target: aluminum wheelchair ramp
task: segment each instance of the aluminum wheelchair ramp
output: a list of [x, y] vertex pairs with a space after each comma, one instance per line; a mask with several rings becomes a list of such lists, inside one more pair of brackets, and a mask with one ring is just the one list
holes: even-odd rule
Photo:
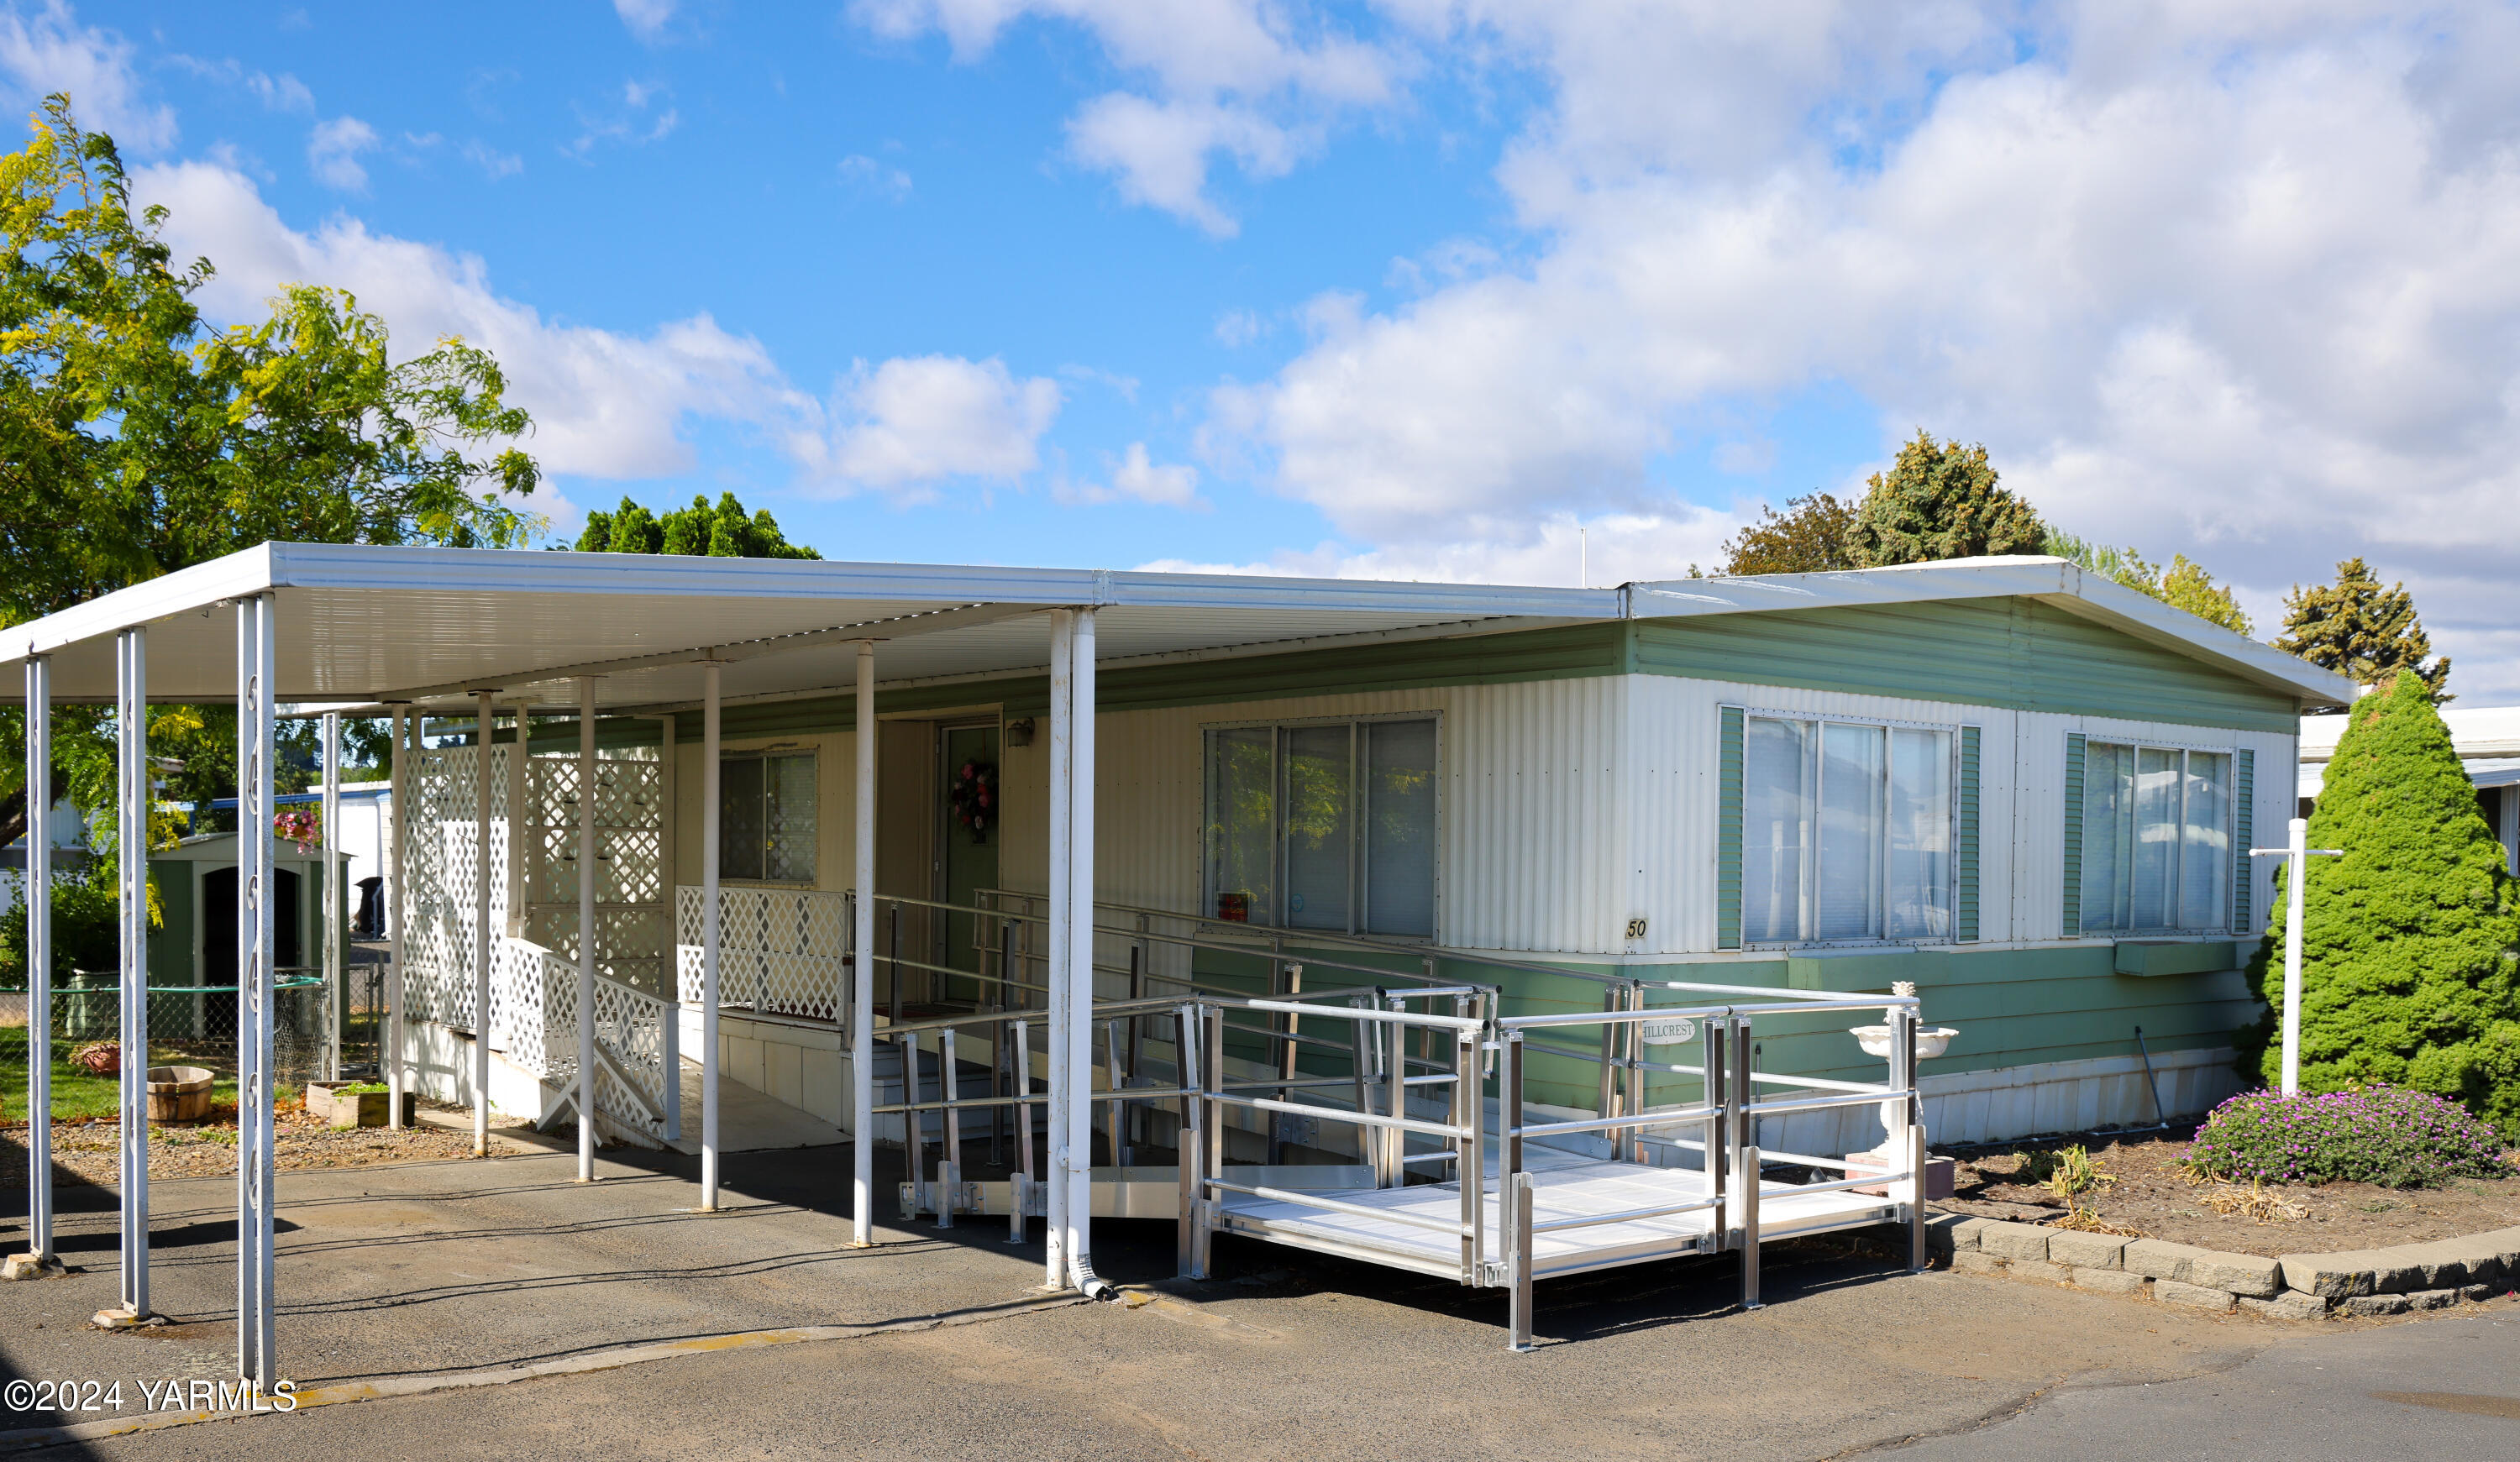
[[[1704, 1173], [1534, 1150], [1526, 1164], [1532, 1200], [1531, 1276], [1542, 1279], [1727, 1249], [1712, 1184]], [[1451, 1279], [1462, 1272], [1463, 1244], [1456, 1229], [1462, 1205], [1458, 1181], [1397, 1188], [1337, 1191], [1322, 1195], [1342, 1204], [1335, 1212], [1308, 1202], [1228, 1192], [1217, 1205], [1217, 1231]], [[1773, 1239], [1897, 1221], [1902, 1208], [1884, 1197], [1841, 1190], [1805, 1193], [1795, 1184], [1764, 1181], [1758, 1209], [1761, 1237]], [[1496, 1233], [1510, 1221], [1493, 1182], [1482, 1195], [1484, 1226]]]

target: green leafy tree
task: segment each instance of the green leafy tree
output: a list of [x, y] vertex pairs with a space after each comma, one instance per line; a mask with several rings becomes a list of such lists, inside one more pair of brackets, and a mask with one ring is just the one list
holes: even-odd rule
[[[67, 95], [48, 98], [22, 150], [0, 156], [0, 624], [14, 624], [267, 540], [511, 546], [541, 532], [541, 520], [511, 506], [538, 486], [536, 465], [516, 443], [531, 430], [526, 413], [504, 402], [505, 381], [491, 356], [452, 337], [414, 359], [394, 359], [383, 324], [337, 289], [287, 286], [264, 322], [218, 331], [202, 320], [191, 297], [214, 273], [207, 259], [177, 267], [160, 237], [167, 210], [136, 207], [112, 139], [77, 127]], [[0, 844], [23, 835], [29, 792], [71, 799], [93, 822], [99, 783], [80, 769], [112, 763], [112, 716], [56, 709], [56, 766], [29, 779], [19, 756], [0, 754]], [[234, 719], [194, 710], [179, 726], [153, 715], [152, 753], [175, 752], [202, 795], [233, 793]], [[22, 711], [0, 712], [0, 740], [22, 747]], [[313, 732], [293, 727], [287, 736], [302, 763]]]
[[[2501, 847], [2486, 822], [2424, 680], [2409, 670], [2355, 705], [2307, 829], [2311, 846], [2343, 850], [2340, 858], [2311, 860], [2305, 893], [2300, 1062], [2303, 1090], [2319, 1093], [2381, 1082], [2462, 1101], [2510, 1132], [2520, 1132], [2520, 1072], [2509, 1068], [2520, 1047], [2514, 961], [2520, 923]], [[2280, 1074], [2275, 1006], [2280, 1005], [2286, 903], [2279, 889], [2268, 934], [2247, 970], [2251, 990], [2272, 1008], [2237, 1041], [2242, 1072], [2273, 1085]]]
[[1762, 505], [1761, 517], [1722, 545], [1728, 558], [1720, 572], [1732, 576], [1836, 571], [1860, 567], [1846, 546], [1855, 515], [1853, 507], [1824, 492], [1787, 500], [1784, 513], [1770, 505]]
[[2436, 704], [2453, 699], [2445, 691], [2452, 661], [2445, 655], [2425, 666], [2432, 647], [2403, 581], [2383, 590], [2363, 559], [2358, 556], [2339, 562], [2333, 586], [2295, 586], [2286, 600], [2283, 632], [2273, 642], [2274, 646], [2370, 687], [2393, 683], [2402, 669], [2420, 677]]
[[2067, 559], [2114, 581], [2242, 635], [2253, 634], [2253, 627], [2228, 587], [2217, 585], [2205, 569], [2177, 554], [2167, 568], [2156, 567], [2133, 549], [2096, 544], [2053, 528], [2048, 532], [2042, 552]]
[[2040, 553], [2048, 534], [2029, 504], [2002, 487], [1984, 447], [1938, 442], [1921, 430], [1899, 453], [1890, 470], [1869, 477], [1868, 494], [1857, 506], [1845, 539], [1846, 554], [1860, 567], [1883, 566], [1972, 556]]
[[748, 516], [731, 491], [712, 508], [703, 496], [696, 495], [690, 508], [656, 514], [626, 496], [614, 512], [590, 512], [576, 546], [579, 552], [808, 559], [821, 558], [814, 549], [789, 543], [767, 509]]

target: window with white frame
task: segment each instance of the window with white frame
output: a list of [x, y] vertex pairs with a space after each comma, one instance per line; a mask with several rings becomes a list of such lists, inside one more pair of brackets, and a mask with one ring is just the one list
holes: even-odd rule
[[1436, 718], [1413, 717], [1212, 728], [1205, 732], [1205, 878], [1207, 907], [1213, 917], [1293, 929], [1426, 938], [1435, 934], [1438, 748]]
[[1742, 936], [1755, 944], [1952, 939], [1955, 733], [1951, 729], [1752, 715], [1744, 717], [1742, 779]]
[[2232, 874], [2232, 754], [2092, 739], [2086, 741], [2083, 820], [2081, 926], [2085, 932], [2221, 930], [2229, 926]]
[[765, 752], [729, 754], [720, 762], [720, 875], [731, 880], [811, 884], [816, 878], [817, 806], [817, 767], [814, 753]]

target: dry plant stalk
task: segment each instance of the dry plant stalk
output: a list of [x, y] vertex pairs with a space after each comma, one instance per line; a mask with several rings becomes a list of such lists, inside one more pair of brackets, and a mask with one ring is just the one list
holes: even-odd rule
[[2254, 1181], [2246, 1191], [2230, 1184], [2216, 1184], [2216, 1190], [2203, 1195], [2202, 1202], [2219, 1214], [2244, 1216], [2261, 1224], [2281, 1220], [2301, 1219], [2309, 1216], [2307, 1208], [2265, 1190], [2262, 1181]]

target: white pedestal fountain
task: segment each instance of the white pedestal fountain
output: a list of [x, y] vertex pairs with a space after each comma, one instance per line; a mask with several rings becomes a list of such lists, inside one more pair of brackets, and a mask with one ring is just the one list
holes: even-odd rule
[[[1905, 1102], [1903, 1098], [1884, 1101], [1878, 1111], [1886, 1133], [1880, 1145], [1868, 1152], [1849, 1154], [1849, 1161], [1877, 1160], [1886, 1171], [1905, 1166], [1908, 1156], [1897, 1150], [1905, 1117]], [[1867, 1054], [1886, 1060], [1892, 1055], [1893, 1027], [1887, 1024], [1856, 1027], [1849, 1030]], [[1915, 1039], [1915, 1055], [1918, 1063], [1943, 1055], [1958, 1033], [1954, 1028], [1918, 1028]], [[1913, 982], [1894, 982], [1892, 995], [1912, 997], [1917, 991]]]

